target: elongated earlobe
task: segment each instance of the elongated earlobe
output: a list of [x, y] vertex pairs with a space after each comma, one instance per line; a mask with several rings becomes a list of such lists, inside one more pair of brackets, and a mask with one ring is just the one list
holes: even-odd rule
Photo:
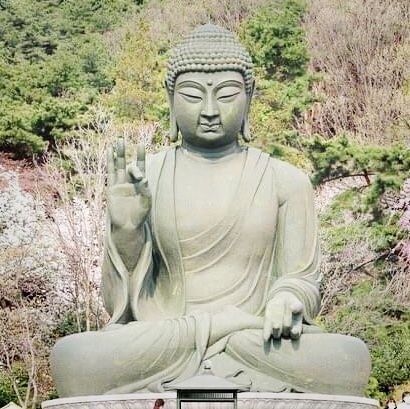
[[170, 118], [169, 137], [171, 142], [176, 142], [178, 139], [178, 135], [179, 131], [174, 111], [173, 95], [170, 91], [167, 85], [166, 80], [165, 83], [165, 87], [167, 91], [168, 99], [170, 110]]
[[251, 136], [250, 131], [249, 122], [248, 118], [244, 118], [244, 119], [241, 130], [241, 135], [244, 141], [246, 142], [250, 142], [251, 140]]
[[173, 113], [173, 108], [170, 112], [170, 120], [169, 137], [171, 142], [176, 142], [178, 139], [178, 135], [179, 131], [175, 116]]
[[251, 85], [251, 89], [248, 95], [247, 96], [247, 102], [243, 120], [241, 128], [241, 133], [242, 137], [245, 142], [250, 142], [252, 138], [251, 137], [249, 122], [249, 115], [251, 102], [254, 90], [255, 85], [255, 81], [253, 80]]

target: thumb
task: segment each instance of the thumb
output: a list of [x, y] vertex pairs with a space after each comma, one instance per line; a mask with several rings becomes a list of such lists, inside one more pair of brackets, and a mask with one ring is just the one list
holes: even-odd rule
[[139, 182], [134, 184], [135, 190], [136, 188], [137, 193], [147, 198], [151, 198], [151, 192], [149, 188], [148, 181], [144, 176]]
[[139, 183], [144, 177], [143, 173], [142, 172], [138, 166], [136, 162], [132, 162], [128, 167], [127, 169], [127, 173], [131, 183]]

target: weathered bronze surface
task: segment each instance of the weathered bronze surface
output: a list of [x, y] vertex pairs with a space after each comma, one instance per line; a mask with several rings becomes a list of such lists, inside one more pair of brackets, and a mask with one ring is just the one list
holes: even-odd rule
[[126, 168], [124, 142], [120, 140], [115, 150], [108, 153], [108, 219], [103, 284], [104, 303], [111, 316], [110, 324], [102, 331], [72, 335], [59, 341], [52, 352], [52, 369], [60, 396], [67, 396], [173, 390], [175, 384], [198, 373], [203, 359], [211, 359], [214, 373], [253, 391], [291, 391], [353, 395], [362, 395], [370, 373], [370, 359], [365, 343], [352, 337], [322, 332], [312, 323], [320, 307], [318, 222], [314, 209], [312, 188], [307, 176], [297, 168], [254, 149], [241, 146], [237, 138], [249, 139], [248, 113], [254, 87], [251, 61], [247, 52], [228, 31], [212, 25], [206, 25], [198, 28], [175, 49], [170, 61], [166, 83], [170, 102], [171, 138], [176, 140], [181, 133], [182, 143], [145, 158], [144, 148], [139, 148], [137, 160]]

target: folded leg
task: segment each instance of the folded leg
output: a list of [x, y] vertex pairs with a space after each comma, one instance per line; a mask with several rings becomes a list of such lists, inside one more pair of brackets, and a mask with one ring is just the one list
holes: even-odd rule
[[95, 395], [107, 393], [129, 393], [141, 390], [161, 391], [165, 382], [174, 380], [186, 372], [194, 374], [199, 366], [208, 341], [210, 324], [205, 315], [200, 319], [192, 316], [174, 320], [168, 320], [156, 322], [135, 322], [106, 331], [87, 332], [68, 336], [58, 341], [52, 351], [51, 358], [51, 364], [53, 376], [60, 397], [86, 395]]
[[[231, 362], [235, 361], [237, 374], [243, 369], [243, 373], [248, 372], [252, 386], [252, 390], [277, 391], [281, 389], [293, 390], [303, 392], [351, 395], [362, 396], [367, 385], [371, 367], [369, 353], [366, 346], [361, 340], [348, 336], [322, 333], [310, 334], [305, 334], [297, 341], [286, 340], [272, 341], [264, 343], [261, 330], [244, 330], [236, 333], [230, 337], [225, 349], [226, 359], [229, 363], [231, 372], [234, 368]], [[221, 368], [221, 358], [215, 357], [216, 364]], [[253, 376], [256, 372], [259, 376]]]
[[262, 328], [263, 319], [245, 313], [233, 307], [226, 307], [225, 309], [211, 316], [206, 313], [197, 313], [180, 318], [160, 321], [138, 322], [114, 326], [112, 330], [89, 332], [68, 336], [58, 341], [51, 353], [51, 366], [59, 397], [113, 393], [129, 393], [147, 390], [154, 392], [172, 388], [172, 382], [192, 376], [197, 372], [208, 346], [230, 334], [246, 328]]

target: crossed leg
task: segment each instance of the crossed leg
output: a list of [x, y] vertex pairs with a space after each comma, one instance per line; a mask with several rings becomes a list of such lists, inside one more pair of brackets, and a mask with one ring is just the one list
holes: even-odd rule
[[233, 372], [242, 370], [249, 373], [249, 377], [252, 383], [252, 390], [270, 391], [291, 390], [303, 392], [363, 396], [371, 370], [370, 358], [366, 345], [359, 339], [344, 335], [321, 333], [303, 334], [299, 340], [293, 341], [285, 339], [264, 343], [261, 330], [251, 329], [237, 332], [231, 336], [221, 357], [215, 357], [215, 363], [220, 367], [227, 364]]
[[146, 390], [161, 391], [165, 383], [173, 381], [179, 377], [192, 376], [197, 373], [206, 350], [209, 345], [230, 334], [248, 328], [262, 328], [263, 320], [243, 312], [233, 307], [227, 307], [220, 312], [213, 315], [206, 313], [199, 313], [176, 319], [170, 319], [159, 321], [142, 321], [113, 326], [113, 330], [93, 331], [68, 336], [58, 341], [51, 353], [51, 366], [59, 397], [71, 396], [94, 395], [108, 393], [128, 393]]

